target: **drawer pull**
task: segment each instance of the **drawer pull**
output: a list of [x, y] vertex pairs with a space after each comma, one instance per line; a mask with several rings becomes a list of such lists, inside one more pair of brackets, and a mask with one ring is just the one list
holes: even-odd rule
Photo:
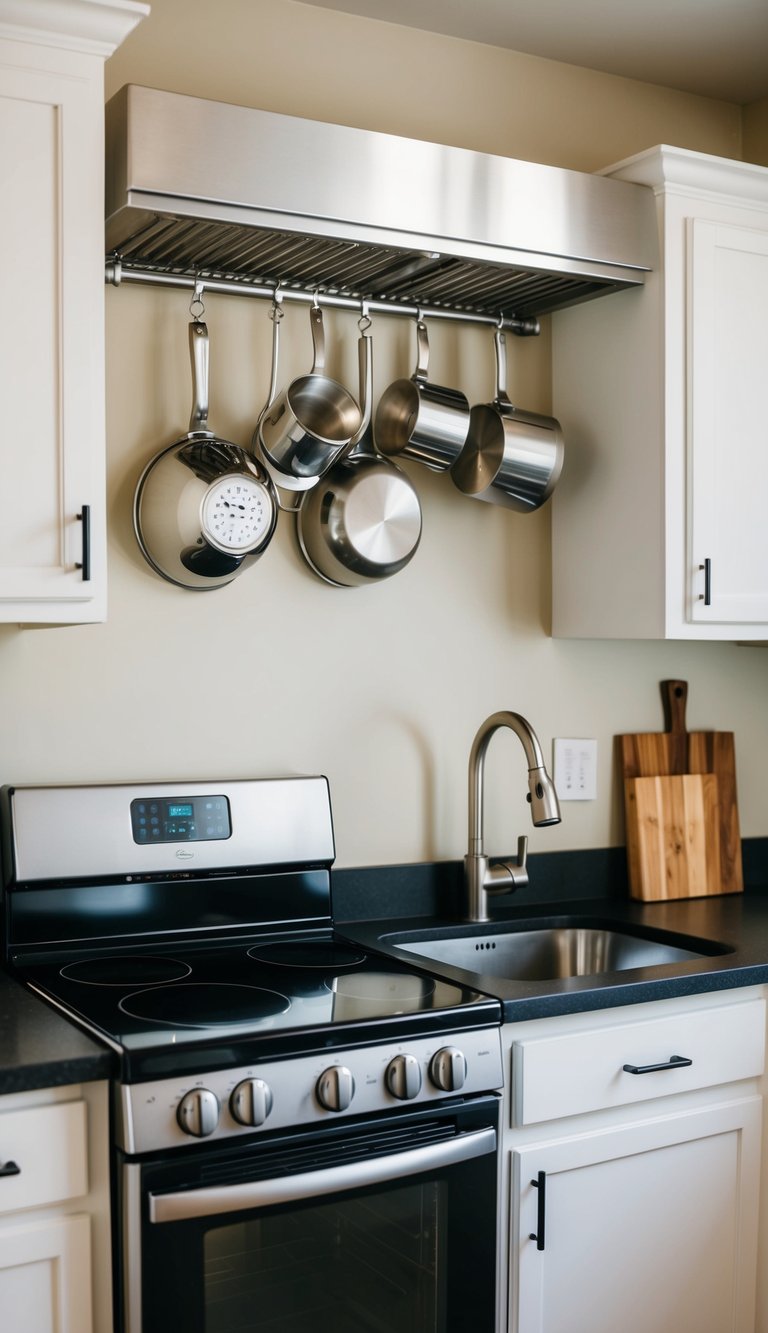
[[0, 1166], [0, 1177], [13, 1176], [18, 1175], [22, 1172], [20, 1168], [14, 1161], [7, 1161], [4, 1165]]
[[625, 1063], [622, 1067], [625, 1072], [635, 1075], [637, 1075], [691, 1066], [693, 1061], [689, 1058], [673, 1055], [668, 1061], [664, 1062], [640, 1066]]
[[545, 1171], [538, 1171], [536, 1179], [531, 1179], [531, 1185], [538, 1190], [537, 1217], [537, 1232], [529, 1234], [529, 1239], [537, 1241], [537, 1251], [544, 1251], [545, 1247], [546, 1196], [546, 1175]]

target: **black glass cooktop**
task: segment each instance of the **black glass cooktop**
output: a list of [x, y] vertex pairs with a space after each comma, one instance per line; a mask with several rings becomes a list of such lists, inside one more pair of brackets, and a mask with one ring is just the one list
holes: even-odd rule
[[33, 966], [16, 965], [17, 974], [45, 998], [91, 1032], [106, 1039], [120, 1057], [121, 1076], [128, 1081], [153, 1078], [189, 1067], [198, 1071], [254, 1059], [375, 1041], [496, 1022], [498, 1003], [469, 989], [432, 977], [328, 933], [272, 939], [240, 937], [219, 942], [92, 952], [85, 956], [37, 955]]

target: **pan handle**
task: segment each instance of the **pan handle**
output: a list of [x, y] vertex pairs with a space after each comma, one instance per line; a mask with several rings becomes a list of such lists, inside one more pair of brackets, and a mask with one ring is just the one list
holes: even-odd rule
[[358, 346], [361, 422], [349, 444], [343, 452], [343, 457], [348, 457], [361, 441], [370, 424], [372, 412], [373, 381], [372, 339], [369, 334], [361, 331]]
[[496, 403], [512, 406], [506, 390], [507, 375], [506, 352], [506, 339], [502, 327], [497, 327], [494, 336], [496, 355]]
[[428, 377], [429, 357], [429, 343], [427, 327], [424, 321], [420, 317], [416, 324], [417, 340], [417, 364], [412, 379], [416, 381], [426, 381]]
[[189, 427], [190, 433], [208, 432], [209, 386], [209, 344], [207, 324], [194, 319], [189, 326], [189, 343], [192, 369], [193, 391], [193, 405]]
[[323, 374], [325, 366], [325, 336], [322, 309], [316, 301], [310, 308], [310, 322], [313, 346], [313, 362], [310, 374]]

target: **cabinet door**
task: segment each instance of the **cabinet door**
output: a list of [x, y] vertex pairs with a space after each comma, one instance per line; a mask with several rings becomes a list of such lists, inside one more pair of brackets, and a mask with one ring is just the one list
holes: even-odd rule
[[[510, 1287], [510, 1333], [659, 1333], [753, 1333], [756, 1273], [757, 1194], [761, 1101], [756, 1097], [543, 1143], [513, 1151]], [[539, 1201], [544, 1190], [544, 1219]]]
[[[105, 618], [105, 458], [103, 386], [103, 132], [102, 57], [0, 40], [0, 141], [2, 145], [0, 232], [0, 382], [3, 386], [2, 483], [0, 490], [0, 622], [72, 622]], [[90, 568], [84, 567], [84, 546], [90, 534]]]
[[[766, 371], [768, 367], [768, 233], [697, 219], [689, 221], [688, 326], [689, 421], [687, 462], [690, 524], [690, 619], [695, 622], [768, 623], [768, 412], [766, 408]], [[709, 600], [705, 596], [705, 564], [709, 561]]]
[[0, 1228], [0, 1324], [11, 1333], [90, 1333], [92, 1327], [89, 1217], [79, 1215], [52, 1220], [42, 1220], [21, 1224], [5, 1223]]

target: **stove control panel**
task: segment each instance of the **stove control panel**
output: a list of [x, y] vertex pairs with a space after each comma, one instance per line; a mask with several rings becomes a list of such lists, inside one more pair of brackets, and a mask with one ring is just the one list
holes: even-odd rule
[[268, 1061], [234, 1069], [213, 1071], [197, 1079], [170, 1079], [118, 1087], [117, 1145], [130, 1155], [191, 1144], [196, 1139], [219, 1141], [245, 1134], [323, 1122], [348, 1114], [379, 1113], [404, 1103], [427, 1104], [457, 1093], [474, 1094], [499, 1090], [503, 1084], [500, 1030], [495, 1028], [470, 1030], [448, 1037], [421, 1038], [344, 1051], [329, 1063], [329, 1053]]
[[164, 844], [229, 839], [232, 834], [229, 803], [225, 796], [208, 794], [203, 796], [144, 797], [130, 801], [131, 822], [133, 841], [140, 845]]

